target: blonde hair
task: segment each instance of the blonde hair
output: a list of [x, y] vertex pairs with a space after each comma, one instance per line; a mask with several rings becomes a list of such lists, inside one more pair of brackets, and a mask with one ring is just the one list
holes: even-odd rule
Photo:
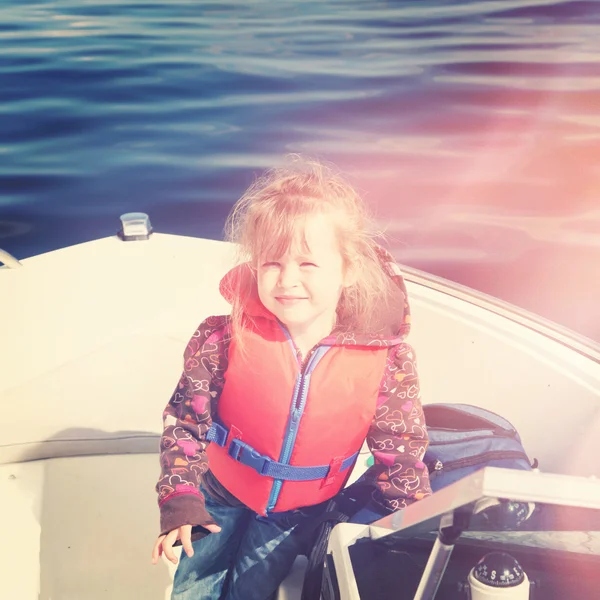
[[[227, 240], [237, 245], [237, 264], [248, 263], [255, 278], [258, 258], [267, 255], [280, 256], [286, 253], [294, 241], [298, 228], [307, 216], [318, 214], [332, 215], [344, 268], [352, 270], [354, 283], [343, 290], [337, 309], [337, 332], [378, 333], [373, 329], [377, 314], [387, 309], [391, 281], [375, 250], [377, 238], [383, 238], [382, 233], [376, 230], [373, 217], [357, 192], [338, 172], [324, 162], [295, 155], [288, 155], [283, 166], [269, 170], [252, 184], [234, 206], [226, 222], [225, 235]], [[231, 331], [243, 355], [242, 333], [247, 326], [247, 316], [243, 316], [243, 290], [232, 291]]]

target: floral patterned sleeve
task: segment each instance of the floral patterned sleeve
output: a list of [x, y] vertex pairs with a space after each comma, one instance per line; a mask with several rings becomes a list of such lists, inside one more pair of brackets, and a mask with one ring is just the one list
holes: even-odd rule
[[198, 328], [190, 340], [184, 352], [184, 370], [173, 394], [163, 413], [164, 427], [160, 445], [161, 476], [156, 486], [160, 510], [160, 528], [162, 535], [185, 524], [204, 525], [215, 522], [206, 511], [203, 496], [199, 490], [200, 476], [208, 470], [205, 436], [212, 423], [211, 415], [223, 387], [226, 368], [229, 336], [228, 317], [219, 316], [206, 319]]
[[428, 445], [428, 439], [420, 397], [420, 392], [415, 353], [410, 345], [403, 343], [394, 348], [390, 353], [377, 404], [376, 414], [367, 436], [367, 441], [376, 462], [368, 474], [374, 478], [381, 493], [378, 499], [387, 509], [393, 511], [405, 508], [410, 504], [431, 494], [428, 469], [422, 460]]

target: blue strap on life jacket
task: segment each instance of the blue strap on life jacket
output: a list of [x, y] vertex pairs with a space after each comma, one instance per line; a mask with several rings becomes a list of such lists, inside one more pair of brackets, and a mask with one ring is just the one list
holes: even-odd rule
[[[256, 470], [259, 474], [277, 479], [291, 481], [307, 481], [327, 478], [331, 465], [317, 466], [295, 466], [281, 463], [261, 454], [249, 445], [238, 438], [233, 438], [230, 443], [228, 450], [229, 456], [235, 460]], [[207, 441], [215, 443], [221, 447], [225, 447], [229, 433], [225, 427], [214, 421], [206, 436]], [[353, 465], [359, 455], [358, 451], [342, 461], [340, 473]]]

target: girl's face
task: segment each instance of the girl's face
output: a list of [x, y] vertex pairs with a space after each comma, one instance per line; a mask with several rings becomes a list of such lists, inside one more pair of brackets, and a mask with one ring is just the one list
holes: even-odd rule
[[[257, 265], [257, 281], [259, 297], [264, 306], [286, 325], [292, 336], [299, 335], [315, 336], [319, 338], [327, 336], [334, 327], [336, 310], [343, 288], [351, 284], [350, 278], [344, 271], [342, 257], [340, 253], [333, 223], [330, 217], [318, 213], [307, 218], [303, 229], [297, 232], [295, 242], [285, 255], [277, 257], [273, 256], [262, 256]], [[303, 237], [308, 248], [304, 248]]]

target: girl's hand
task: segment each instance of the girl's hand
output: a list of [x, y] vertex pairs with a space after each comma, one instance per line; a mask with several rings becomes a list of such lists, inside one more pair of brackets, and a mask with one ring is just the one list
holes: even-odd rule
[[[152, 564], [157, 564], [159, 557], [164, 553], [167, 559], [174, 564], [178, 564], [178, 560], [173, 551], [173, 545], [177, 540], [181, 540], [182, 546], [188, 557], [192, 557], [194, 553], [191, 540], [192, 525], [183, 525], [177, 529], [171, 530], [168, 534], [159, 536], [155, 544], [152, 553]], [[217, 524], [208, 524], [203, 526], [212, 533], [217, 533], [222, 530]]]

